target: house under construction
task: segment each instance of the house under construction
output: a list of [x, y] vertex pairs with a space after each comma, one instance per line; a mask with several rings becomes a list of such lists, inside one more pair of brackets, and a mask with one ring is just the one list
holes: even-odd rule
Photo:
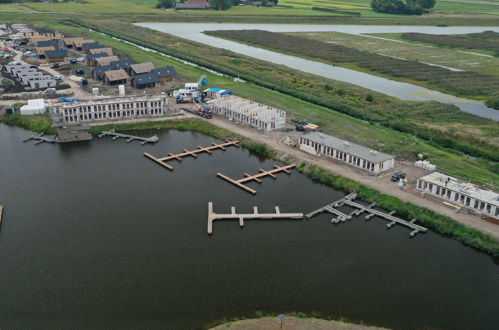
[[57, 126], [72, 125], [76, 125], [81, 123], [120, 120], [164, 116], [170, 109], [168, 98], [164, 95], [146, 95], [144, 96], [99, 97], [95, 99], [64, 103], [53, 103], [50, 107], [50, 113], [53, 121]]
[[262, 131], [268, 131], [285, 128], [286, 122], [286, 111], [281, 110], [236, 96], [231, 95], [216, 98], [208, 102], [214, 115], [218, 115], [237, 122], [243, 123]]

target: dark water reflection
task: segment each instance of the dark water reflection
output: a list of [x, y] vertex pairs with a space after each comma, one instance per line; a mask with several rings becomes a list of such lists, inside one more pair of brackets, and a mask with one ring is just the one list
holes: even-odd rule
[[249, 221], [243, 230], [234, 222], [217, 222], [212, 237], [206, 235], [207, 201], [213, 201], [217, 212], [224, 212], [235, 206], [242, 211], [250, 211], [254, 204], [264, 211], [279, 205], [284, 212], [307, 212], [343, 195], [295, 173], [265, 180], [254, 197], [217, 178], [217, 170], [233, 177], [271, 167], [273, 162], [260, 160], [245, 150], [235, 148], [175, 164], [175, 172], [169, 172], [143, 157], [144, 150], [157, 156], [213, 142], [211, 138], [191, 132], [159, 131], [160, 142], [152, 147], [104, 139], [86, 143], [61, 146], [21, 143], [28, 131], [0, 125], [0, 202], [7, 207], [0, 233], [0, 329], [102, 328], [137, 329], [188, 329], [205, 327], [216, 320], [255, 315], [255, 311], [274, 312], [319, 312], [325, 317], [343, 317], [367, 323], [396, 328], [499, 329], [499, 266], [488, 256], [430, 232], [409, 240], [407, 229], [396, 227], [387, 232], [384, 221], [374, 219], [366, 223], [362, 217], [338, 226], [330, 224], [330, 216], [320, 216], [308, 221]]

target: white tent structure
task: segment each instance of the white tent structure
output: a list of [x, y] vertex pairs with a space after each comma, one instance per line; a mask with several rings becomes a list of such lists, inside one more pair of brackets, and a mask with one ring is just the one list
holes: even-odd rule
[[20, 110], [21, 115], [32, 115], [45, 113], [46, 109], [46, 107], [45, 103], [43, 99], [30, 99], [29, 101], [28, 99], [28, 104], [21, 107]]

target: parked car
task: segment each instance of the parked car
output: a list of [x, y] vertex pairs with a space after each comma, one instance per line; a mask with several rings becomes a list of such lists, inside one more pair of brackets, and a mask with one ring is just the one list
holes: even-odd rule
[[78, 75], [83, 75], [84, 74], [84, 70], [82, 69], [79, 69], [75, 70], [75, 73]]
[[55, 69], [60, 67], [61, 66], [57, 63], [54, 64], [50, 67], [53, 68]]
[[57, 81], [61, 80], [62, 79], [61, 76], [57, 75], [53, 76], [53, 79]]
[[76, 64], [77, 63], [76, 59], [71, 59], [69, 60], [70, 64]]
[[25, 56], [31, 55], [31, 51], [26, 51], [22, 54]]
[[4, 54], [4, 59], [11, 58], [12, 58], [12, 55], [10, 54]]
[[77, 58], [76, 61], [79, 62], [84, 62], [85, 60], [85, 58], [83, 57], [79, 57], [81, 58]]
[[391, 181], [396, 182], [397, 182], [401, 179], [405, 179], [406, 175], [404, 172], [398, 172], [394, 173], [391, 177]]

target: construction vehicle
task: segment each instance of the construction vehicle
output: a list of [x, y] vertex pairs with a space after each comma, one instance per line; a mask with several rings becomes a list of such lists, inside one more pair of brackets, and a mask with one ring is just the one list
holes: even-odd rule
[[197, 96], [193, 98], [194, 107], [184, 108], [181, 109], [183, 110], [192, 113], [199, 116], [207, 119], [211, 119], [212, 118], [212, 114], [211, 109]]
[[200, 97], [200, 86], [207, 85], [207, 80], [205, 74], [199, 78], [198, 83], [185, 83], [184, 87], [183, 89], [175, 90], [173, 94], [175, 98], [176, 103], [189, 103], [193, 102], [195, 97]]

